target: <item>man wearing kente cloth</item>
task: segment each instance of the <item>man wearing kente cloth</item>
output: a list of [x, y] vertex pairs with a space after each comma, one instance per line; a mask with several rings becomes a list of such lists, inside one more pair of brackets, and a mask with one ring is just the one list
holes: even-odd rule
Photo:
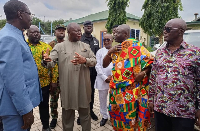
[[109, 95], [110, 93], [109, 104], [109, 108], [108, 108], [113, 128], [116, 131], [136, 131], [137, 128], [140, 131], [146, 131], [149, 126], [150, 122], [150, 114], [148, 110], [148, 86], [149, 88], [148, 78], [151, 68], [151, 63], [154, 61], [149, 51], [139, 43], [136, 39], [129, 38], [130, 34], [130, 27], [124, 24], [117, 27], [114, 35], [116, 42], [121, 43], [113, 47], [109, 50], [103, 61], [103, 68], [107, 67], [112, 61], [113, 67], [112, 72], [113, 76], [110, 82], [110, 88]]

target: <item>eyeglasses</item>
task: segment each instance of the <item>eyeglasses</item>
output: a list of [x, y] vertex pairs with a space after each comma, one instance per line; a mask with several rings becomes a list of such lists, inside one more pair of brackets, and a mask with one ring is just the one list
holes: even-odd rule
[[175, 28], [169, 27], [165, 27], [164, 26], [163, 31], [167, 31], [165, 32], [170, 33], [171, 30], [176, 30], [181, 28]]
[[27, 14], [32, 18], [36, 15], [29, 13], [31, 12], [21, 11], [22, 13], [26, 13]]
[[112, 40], [110, 39], [106, 38], [102, 40], [104, 41], [108, 41], [108, 42]]

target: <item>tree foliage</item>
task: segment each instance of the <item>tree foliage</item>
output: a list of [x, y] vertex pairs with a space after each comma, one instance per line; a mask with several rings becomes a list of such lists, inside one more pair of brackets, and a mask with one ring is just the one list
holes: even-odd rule
[[161, 38], [163, 34], [163, 28], [167, 22], [168, 21], [171, 19], [176, 18], [180, 17], [179, 16], [178, 12], [179, 10], [182, 11], [182, 5], [181, 0], [145, 0], [145, 1], [142, 7], [142, 10], [144, 10], [144, 13], [141, 19], [139, 24], [144, 31], [146, 33], [149, 35], [153, 35], [158, 36]]
[[2, 19], [1, 21], [0, 19], [0, 29], [4, 27], [6, 23], [6, 19]]
[[129, 0], [107, 0], [105, 1], [109, 3], [107, 5], [109, 9], [109, 13], [108, 20], [106, 26], [108, 32], [111, 33], [112, 27], [115, 25], [125, 24], [127, 20], [126, 13], [126, 7], [130, 6], [129, 5]]

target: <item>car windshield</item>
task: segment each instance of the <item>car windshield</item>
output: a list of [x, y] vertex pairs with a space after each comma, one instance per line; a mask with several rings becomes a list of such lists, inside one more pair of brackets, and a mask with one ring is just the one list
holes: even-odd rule
[[200, 32], [191, 32], [189, 33], [184, 33], [184, 41], [185, 41], [189, 44], [196, 45], [194, 46], [200, 47]]

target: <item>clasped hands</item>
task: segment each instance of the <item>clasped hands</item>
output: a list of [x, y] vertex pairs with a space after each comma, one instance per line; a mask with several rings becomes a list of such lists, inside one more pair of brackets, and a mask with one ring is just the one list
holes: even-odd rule
[[[81, 64], [85, 64], [86, 62], [86, 58], [80, 55], [76, 52], [75, 51], [75, 55], [74, 58], [76, 59], [71, 60], [71, 63], [75, 65]], [[44, 63], [51, 62], [51, 58], [49, 56], [49, 49], [48, 47], [45, 54], [43, 50], [42, 53], [42, 58]]]

